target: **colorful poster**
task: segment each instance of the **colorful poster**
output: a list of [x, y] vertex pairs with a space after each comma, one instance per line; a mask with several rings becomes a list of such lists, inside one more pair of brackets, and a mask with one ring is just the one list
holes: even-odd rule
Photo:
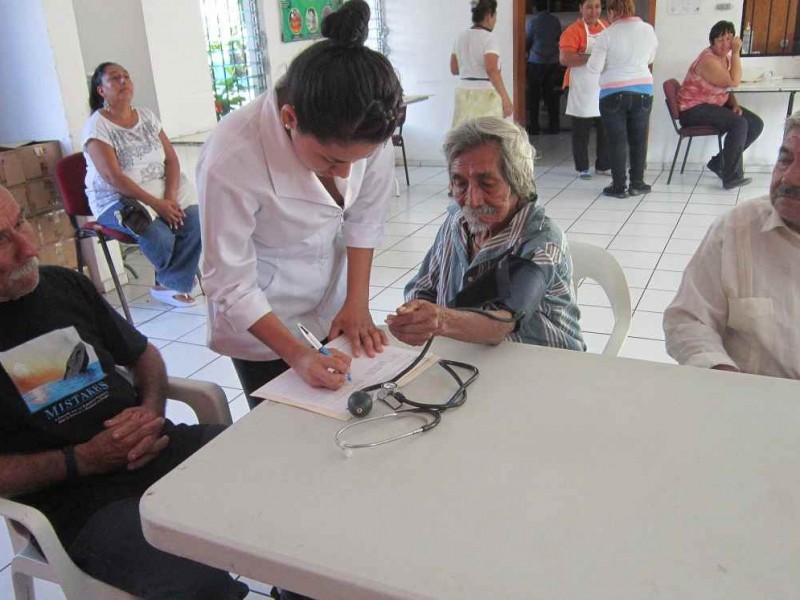
[[324, 17], [336, 10], [342, 5], [343, 0], [281, 0], [282, 42], [289, 42], [309, 40], [322, 37], [321, 32], [321, 24]]

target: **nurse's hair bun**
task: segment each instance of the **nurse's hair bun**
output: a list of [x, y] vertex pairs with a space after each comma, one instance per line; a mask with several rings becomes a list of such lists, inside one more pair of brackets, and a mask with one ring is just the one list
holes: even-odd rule
[[323, 19], [321, 28], [322, 34], [325, 38], [348, 45], [362, 46], [368, 37], [368, 28], [370, 17], [370, 8], [365, 0], [349, 0], [338, 10], [329, 14]]

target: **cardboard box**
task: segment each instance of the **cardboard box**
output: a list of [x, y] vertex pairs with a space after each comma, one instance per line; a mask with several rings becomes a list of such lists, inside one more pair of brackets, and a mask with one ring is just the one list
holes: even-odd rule
[[21, 210], [27, 215], [31, 215], [31, 208], [28, 199], [27, 185], [23, 184], [7, 188], [8, 190], [16, 200]]
[[38, 231], [40, 240], [42, 244], [48, 244], [73, 238], [76, 233], [68, 216], [64, 210], [58, 210], [35, 217], [30, 220], [36, 230]]
[[39, 260], [40, 264], [51, 265], [57, 265], [72, 269], [76, 269], [78, 265], [76, 248], [74, 239], [70, 239], [48, 244], [43, 244], [40, 249], [39, 256]]
[[0, 151], [0, 185], [7, 187], [18, 185], [24, 183], [25, 179], [24, 169], [21, 157], [17, 154], [16, 150], [8, 150], [6, 151]]
[[47, 177], [29, 181], [25, 184], [27, 188], [27, 198], [29, 214], [35, 215], [63, 208], [55, 181], [51, 178]]
[[54, 177], [56, 164], [62, 157], [60, 143], [56, 141], [36, 143], [18, 148], [14, 151], [18, 154], [22, 163], [25, 179], [29, 181], [35, 179], [42, 177]]

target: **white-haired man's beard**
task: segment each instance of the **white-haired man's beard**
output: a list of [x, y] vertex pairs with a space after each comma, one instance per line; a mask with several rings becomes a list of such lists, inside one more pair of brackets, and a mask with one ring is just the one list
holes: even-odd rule
[[[38, 285], [39, 280], [38, 275], [39, 262], [37, 257], [33, 257], [23, 265], [8, 274], [6, 282], [0, 289], [0, 300], [13, 300], [21, 297], [33, 291]], [[35, 277], [31, 276], [36, 273]]]
[[482, 234], [490, 231], [491, 225], [481, 221], [479, 217], [494, 216], [500, 211], [497, 208], [485, 205], [478, 208], [474, 208], [464, 205], [461, 209], [468, 228], [472, 234]]

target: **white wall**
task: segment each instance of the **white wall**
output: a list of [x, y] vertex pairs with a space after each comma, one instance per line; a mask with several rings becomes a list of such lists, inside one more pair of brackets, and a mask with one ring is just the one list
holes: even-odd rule
[[84, 72], [87, 80], [100, 62], [110, 61], [121, 64], [128, 70], [134, 83], [135, 96], [134, 101], [136, 105], [149, 108], [160, 115], [145, 29], [141, 3], [133, 1], [113, 2], [106, 0], [73, 0], [73, 3], [84, 64]]
[[[436, 0], [435, 10], [430, 0], [386, 0], [385, 5], [388, 36], [389, 58], [399, 73], [406, 94], [434, 94], [429, 100], [409, 107], [407, 120], [403, 133], [410, 162], [443, 165], [444, 161], [441, 151], [442, 142], [452, 122], [453, 100], [457, 78], [450, 74], [449, 61], [455, 39], [464, 30], [471, 26], [470, 4], [465, 0]], [[508, 92], [513, 97], [513, 8], [511, 0], [498, 0], [498, 20], [494, 33], [500, 45], [502, 71]]]
[[291, 60], [315, 41], [308, 41], [284, 43], [281, 39], [281, 23], [280, 0], [259, 0], [259, 14], [262, 25], [262, 32], [266, 39], [266, 56], [271, 79], [273, 84], [285, 73]]
[[5, 0], [0, 3], [0, 80], [0, 141], [42, 140], [57, 139], [69, 150], [73, 143], [72, 134], [76, 123], [81, 120], [80, 112], [69, 104], [75, 102], [76, 90], [70, 87], [70, 78], [81, 71], [80, 50], [77, 39], [77, 31], [69, 0]]
[[141, 4], [155, 89], [162, 123], [165, 131], [171, 138], [212, 129], [216, 124], [213, 93], [199, 0], [141, 0]]
[[[660, 0], [657, 5], [656, 23], [655, 27], [659, 42], [659, 49], [654, 67], [655, 93], [651, 122], [648, 161], [652, 166], [661, 162], [671, 163], [677, 140], [664, 103], [663, 82], [668, 79], [675, 78], [682, 81], [690, 64], [708, 43], [708, 33], [712, 25], [720, 20], [732, 21], [739, 31], [744, 0], [732, 0], [730, 10], [716, 10], [717, 1], [701, 0], [699, 14], [685, 15], [671, 15], [667, 13], [671, 2], [667, 0]], [[788, 104], [788, 94], [782, 93], [739, 94], [738, 101], [764, 119], [765, 127], [761, 136], [745, 154], [745, 168], [760, 166], [771, 168], [775, 161], [782, 136], [782, 128]], [[800, 77], [800, 57], [753, 57], [743, 59], [744, 77], [755, 76], [770, 70], [788, 77]], [[693, 143], [688, 162], [696, 164], [704, 163], [716, 150], [716, 138], [696, 138]], [[794, 108], [800, 109], [800, 102]]]

